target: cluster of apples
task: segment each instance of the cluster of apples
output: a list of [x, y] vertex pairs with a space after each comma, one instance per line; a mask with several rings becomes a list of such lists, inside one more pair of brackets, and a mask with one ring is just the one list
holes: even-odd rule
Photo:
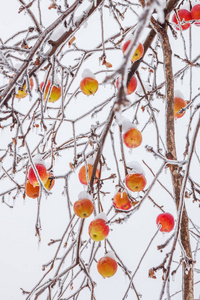
[[[144, 49], [142, 44], [140, 42], [137, 48], [133, 54], [131, 58], [131, 62], [133, 63], [140, 59], [143, 55], [144, 53]], [[133, 93], [136, 90], [137, 86], [137, 80], [135, 76], [133, 75], [127, 87], [127, 95], [129, 95]], [[128, 40], [123, 44], [122, 49], [123, 54], [126, 54], [129, 49], [129, 46], [131, 42], [131, 40]], [[119, 88], [120, 78], [118, 77], [116, 81], [116, 85], [117, 89]]]
[[[61, 95], [61, 87], [62, 86], [58, 85], [59, 86], [53, 85], [48, 101], [53, 103], [60, 99]], [[14, 96], [19, 99], [25, 98], [28, 94], [26, 90], [27, 86], [26, 82], [23, 86], [23, 88], [18, 90], [17, 94]], [[49, 79], [48, 82], [46, 86], [44, 96], [44, 100], [46, 99], [51, 83], [51, 82]], [[30, 86], [31, 90], [33, 90], [34, 82], [32, 78], [30, 78]], [[43, 81], [40, 85], [40, 89], [42, 90], [44, 85], [44, 83]]]
[[[108, 236], [109, 232], [109, 227], [107, 224], [107, 220], [106, 215], [102, 212], [95, 217], [93, 221], [91, 221], [89, 225], [88, 232], [90, 237], [93, 241], [98, 242], [103, 240]], [[78, 197], [78, 200], [74, 203], [73, 208], [74, 212], [78, 217], [82, 219], [87, 218], [93, 213], [94, 209], [94, 205], [89, 194], [85, 192], [81, 192]], [[113, 276], [116, 273], [117, 269], [117, 264], [116, 260], [106, 255], [99, 260], [97, 264], [97, 269], [98, 271], [104, 278]]]
[[[93, 95], [97, 92], [98, 88], [98, 82], [95, 78], [95, 75], [88, 69], [87, 69], [83, 72], [82, 76], [83, 78], [80, 83], [80, 88], [83, 93], [84, 94], [88, 96]], [[137, 48], [132, 56], [131, 60], [132, 62], [133, 63], [138, 60], [143, 56], [144, 50], [143, 46], [140, 42]], [[136, 90], [137, 86], [137, 80], [135, 76], [133, 75], [128, 85], [127, 90], [127, 95], [129, 95], [131, 94]], [[122, 52], [125, 54], [131, 42], [131, 40], [129, 40], [125, 42], [122, 48]], [[118, 77], [116, 81], [116, 85], [117, 89], [119, 88], [120, 78]]]
[[[177, 11], [178, 16], [181, 26], [182, 30], [185, 30], [189, 28], [191, 24], [190, 20], [191, 21], [194, 20], [195, 22], [193, 23], [197, 26], [200, 26], [200, 22], [195, 21], [198, 20], [200, 21], [200, 4], [196, 4], [192, 9], [191, 12], [186, 9], [181, 9]], [[175, 12], [172, 17], [172, 22], [178, 25], [179, 23], [177, 19]], [[178, 30], [180, 29], [179, 26], [176, 26], [177, 31]]]
[[[39, 183], [34, 171], [32, 167], [30, 167], [28, 173], [28, 179], [26, 185], [26, 195], [31, 198], [37, 198], [39, 195]], [[44, 185], [46, 189], [50, 191], [53, 187], [55, 183], [55, 179], [53, 179], [53, 173], [51, 172], [48, 173], [46, 168], [44, 164], [40, 163], [41, 164], [35, 164], [35, 166], [39, 175], [40, 178]]]
[[[90, 223], [88, 228], [88, 232], [90, 237], [93, 241], [98, 242], [104, 240], [108, 236], [109, 232], [109, 227], [105, 213], [101, 212]], [[74, 203], [73, 208], [74, 212], [78, 217], [82, 219], [90, 217], [94, 211], [94, 205], [92, 200], [90, 194], [85, 192], [81, 192], [78, 197], [78, 200]], [[134, 192], [143, 190], [146, 184], [146, 179], [138, 164], [134, 162], [133, 167], [131, 173], [126, 176], [125, 181], [126, 185], [130, 190]], [[115, 257], [112, 251], [109, 251], [106, 255], [98, 260], [97, 267], [98, 272], [105, 278], [113, 276], [117, 271], [118, 265]], [[160, 228], [159, 230], [162, 232], [169, 232], [173, 230], [175, 222], [174, 221], [174, 217], [169, 213], [163, 213], [157, 216], [156, 223]], [[127, 210], [132, 207], [132, 203], [128, 196], [126, 192], [119, 192], [114, 196], [113, 205], [118, 209]], [[92, 164], [87, 164], [87, 170], [88, 174], [86, 177], [86, 169], [85, 165], [80, 168], [78, 175], [80, 181], [83, 185], [87, 185], [89, 183], [86, 179], [91, 179], [93, 168]], [[99, 175], [99, 171], [97, 168], [96, 177], [98, 181]]]

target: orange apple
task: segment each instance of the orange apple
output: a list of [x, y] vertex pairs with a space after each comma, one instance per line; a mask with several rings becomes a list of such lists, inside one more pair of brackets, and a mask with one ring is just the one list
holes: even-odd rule
[[142, 142], [142, 135], [141, 133], [137, 128], [133, 127], [123, 134], [123, 140], [125, 144], [128, 148], [135, 148], [139, 146]]
[[[190, 26], [190, 22], [187, 21], [191, 21], [192, 17], [190, 11], [189, 11], [185, 9], [179, 9], [177, 13], [179, 17], [180, 21], [180, 23], [184, 22], [183, 26], [182, 24], [181, 26], [182, 30], [185, 30], [189, 28]], [[176, 24], [178, 24], [179, 23], [177, 19], [175, 12], [172, 17], [172, 22]], [[180, 29], [179, 26], [176, 26], [177, 31], [178, 30]]]
[[[86, 169], [85, 164], [84, 167], [83, 165], [79, 171], [79, 174], [78, 175], [79, 179], [82, 184], [86, 185], [88, 184], [87, 179], [86, 173]], [[90, 164], [87, 165], [88, 171], [88, 177], [90, 181], [91, 179], [93, 168], [94, 167]], [[96, 175], [96, 178], [99, 178], [99, 170], [97, 169], [96, 173], [95, 177]], [[97, 181], [97, 180], [98, 179], [94, 180], [94, 183], [98, 182]]]
[[127, 210], [131, 208], [132, 207], [130, 199], [129, 200], [128, 196], [126, 192], [120, 193], [122, 192], [118, 192], [114, 197], [113, 204], [117, 209]]
[[82, 79], [80, 83], [80, 88], [83, 93], [88, 96], [90, 95], [94, 95], [97, 92], [98, 88], [98, 81], [95, 79], [91, 77], [86, 77]]
[[94, 206], [91, 200], [89, 199], [81, 199], [75, 202], [73, 207], [74, 211], [75, 214], [79, 217], [83, 219], [83, 218], [87, 218], [88, 217], [92, 214], [94, 210]]
[[[41, 179], [44, 184], [46, 184], [47, 181], [49, 177], [45, 166], [42, 164], [35, 164], [35, 166]], [[35, 187], [35, 186], [39, 186], [39, 183], [36, 176], [34, 171], [32, 167], [30, 167], [28, 174], [28, 178], [31, 184]]]
[[[26, 82], [23, 86], [23, 88], [18, 90], [18, 93], [14, 96], [19, 99], [24, 98], [28, 95], [28, 92], [26, 92], [27, 84], [26, 86]], [[31, 90], [33, 90], [34, 82], [32, 78], [30, 78], [30, 86]], [[10, 78], [9, 83], [11, 80]]]
[[29, 179], [26, 184], [26, 195], [29, 197], [34, 199], [38, 197], [39, 195], [39, 186], [34, 186], [30, 183]]
[[92, 221], [89, 226], [89, 235], [92, 240], [96, 241], [100, 241], [104, 240], [109, 233], [109, 227], [104, 219], [96, 219]]
[[[61, 95], [61, 86], [59, 86], [53, 85], [49, 98], [49, 100], [48, 101], [53, 103], [60, 99]], [[51, 82], [49, 79], [48, 82], [46, 86], [44, 96], [44, 100], [46, 99], [51, 83]], [[44, 85], [44, 82], [43, 81], [40, 85], [40, 86], [41, 91]]]
[[142, 191], [145, 187], [147, 182], [146, 183], [146, 179], [144, 175], [145, 174], [133, 173], [129, 173], [125, 178], [125, 183], [128, 189], [132, 191], [133, 192], [138, 192]]
[[[192, 20], [198, 20], [200, 21], [200, 4], [198, 4], [194, 6], [191, 11], [191, 16]], [[194, 24], [197, 26], [200, 26], [200, 22], [195, 22]]]
[[[143, 56], [144, 52], [144, 48], [142, 44], [140, 42], [131, 59], [131, 60], [133, 63], [138, 60]], [[129, 40], [125, 42], [122, 48], [122, 52], [125, 54], [126, 51], [131, 42], [131, 40]]]
[[186, 112], [178, 113], [181, 109], [182, 108], [186, 106], [187, 104], [185, 100], [179, 97], [175, 97], [174, 100], [174, 115], [175, 119], [181, 118], [185, 113]]
[[97, 267], [98, 272], [104, 277], [102, 278], [108, 278], [113, 276], [117, 271], [118, 265], [115, 259], [112, 258], [108, 256], [105, 256], [98, 260]]
[[55, 179], [51, 178], [53, 177], [53, 173], [51, 172], [49, 173], [48, 174], [48, 179], [46, 183], [44, 185], [46, 189], [50, 191], [53, 187], [55, 183]]
[[158, 226], [161, 225], [160, 231], [163, 232], [169, 232], [173, 230], [175, 224], [174, 219], [174, 217], [169, 213], [162, 213], [157, 216], [156, 223]]
[[[135, 76], [133, 75], [128, 85], [127, 90], [127, 95], [130, 95], [131, 94], [136, 90], [137, 86], [137, 80]], [[116, 83], [117, 90], [119, 87], [119, 78], [118, 76]]]

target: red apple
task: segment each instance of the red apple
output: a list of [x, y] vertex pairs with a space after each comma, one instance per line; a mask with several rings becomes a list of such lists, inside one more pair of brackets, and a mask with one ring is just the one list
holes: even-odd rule
[[[189, 11], [185, 9], [179, 9], [177, 13], [179, 17], [180, 21], [181, 24], [184, 20], [184, 24], [182, 25], [181, 26], [182, 30], [185, 30], [189, 28], [190, 26], [190, 22], [187, 21], [191, 21], [192, 17], [190, 11]], [[174, 24], [179, 24], [178, 20], [177, 19], [175, 12], [172, 17], [172, 22], [176, 23]], [[179, 26], [176, 26], [177, 31], [178, 30], [180, 29]]]
[[[79, 179], [82, 184], [86, 185], [88, 184], [87, 179], [86, 173], [86, 169], [85, 164], [84, 167], [83, 165], [79, 171], [79, 174], [78, 175]], [[93, 168], [94, 167], [90, 164], [87, 165], [88, 169], [88, 175], [90, 181], [91, 179]], [[99, 178], [99, 171], [97, 168], [96, 173], [96, 178]], [[97, 180], [98, 179], [94, 180], [94, 183], [98, 182], [97, 181]]]
[[174, 100], [174, 115], [175, 119], [181, 118], [185, 113], [186, 112], [178, 113], [181, 109], [182, 108], [186, 106], [187, 104], [185, 100], [179, 97], [175, 97]]
[[174, 219], [174, 217], [169, 213], [162, 213], [158, 215], [156, 220], [156, 224], [159, 226], [161, 225], [160, 231], [163, 232], [169, 232], [173, 230], [175, 224]]
[[[192, 20], [200, 20], [200, 4], [198, 4], [194, 6], [191, 11], [191, 16]], [[196, 26], [200, 26], [200, 22], [196, 22], [194, 23]]]
[[98, 81], [95, 79], [91, 77], [85, 77], [85, 79], [84, 77], [80, 83], [80, 88], [83, 93], [88, 96], [90, 95], [94, 95], [98, 89]]
[[83, 218], [87, 218], [88, 217], [92, 214], [94, 210], [94, 206], [91, 200], [89, 199], [81, 199], [75, 202], [73, 207], [74, 211], [75, 214], [79, 217], [83, 219]]
[[[138, 60], [143, 56], [144, 52], [144, 48], [142, 44], [140, 42], [131, 59], [131, 60], [133, 63]], [[125, 55], [126, 50], [130, 44], [131, 42], [131, 40], [129, 40], [125, 42], [122, 48], [122, 51]]]
[[135, 148], [139, 146], [142, 142], [142, 136], [141, 132], [136, 128], [135, 127], [131, 128], [123, 134], [123, 140], [125, 144], [128, 148]]
[[104, 240], [109, 233], [109, 227], [104, 219], [96, 219], [92, 221], [89, 226], [89, 235], [92, 240], [96, 241], [100, 241]]
[[[127, 90], [127, 95], [130, 95], [131, 94], [136, 90], [137, 86], [137, 80], [135, 76], [133, 75], [128, 85]], [[116, 81], [116, 86], [118, 90], [119, 88], [119, 76]]]
[[97, 264], [97, 269], [100, 274], [105, 278], [107, 277], [108, 278], [113, 276], [117, 271], [118, 265], [115, 259], [112, 258], [108, 256], [107, 256], [100, 258]]
[[113, 204], [117, 209], [127, 210], [131, 208], [132, 207], [130, 199], [129, 200], [128, 196], [126, 192], [120, 193], [122, 192], [118, 192], [114, 197]]
[[[46, 184], [47, 181], [49, 177], [45, 166], [42, 164], [35, 164], [35, 166], [43, 183]], [[31, 184], [35, 187], [35, 186], [39, 186], [39, 183], [32, 167], [30, 167], [28, 174], [28, 178]]]
[[[53, 85], [49, 98], [49, 100], [48, 101], [53, 103], [60, 99], [61, 95], [61, 86], [59, 86]], [[46, 86], [44, 96], [44, 100], [46, 99], [51, 83], [51, 82], [49, 79], [48, 82]], [[40, 89], [42, 90], [44, 85], [44, 83], [43, 81], [40, 85]]]
[[125, 178], [125, 183], [128, 189], [132, 191], [133, 192], [138, 192], [142, 191], [145, 187], [147, 182], [146, 183], [146, 179], [144, 175], [145, 174], [133, 173], [129, 173]]
[[35, 198], [39, 197], [39, 186], [34, 186], [30, 183], [29, 179], [26, 184], [26, 195], [31, 198], [35, 199]]

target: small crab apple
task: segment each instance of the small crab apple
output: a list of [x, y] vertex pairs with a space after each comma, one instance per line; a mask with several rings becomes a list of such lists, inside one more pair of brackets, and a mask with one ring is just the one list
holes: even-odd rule
[[[19, 99], [24, 98], [28, 95], [28, 94], [27, 90], [26, 92], [27, 86], [26, 82], [23, 86], [23, 88], [18, 90], [18, 93], [14, 96]], [[34, 82], [32, 78], [30, 78], [30, 89], [33, 90]], [[10, 78], [10, 80], [9, 83], [11, 80]]]
[[91, 198], [89, 194], [85, 192], [81, 192], [78, 197], [78, 199], [74, 204], [73, 206], [74, 212], [77, 216], [83, 219], [88, 217], [92, 214], [94, 210], [94, 206], [91, 200]]
[[174, 219], [174, 217], [169, 213], [163, 213], [158, 215], [156, 220], [156, 224], [159, 226], [161, 225], [160, 231], [163, 232], [169, 232], [173, 230], [175, 224]]
[[[61, 95], [61, 87], [62, 86], [58, 85], [59, 86], [53, 85], [49, 98], [49, 100], [48, 101], [53, 103], [60, 99]], [[44, 101], [46, 98], [51, 84], [51, 80], [48, 80], [48, 82], [46, 86], [44, 96]], [[40, 87], [41, 91], [43, 89], [44, 83], [45, 82], [41, 82]]]
[[[78, 175], [79, 179], [82, 184], [87, 185], [88, 183], [86, 173], [86, 169], [85, 164], [84, 167], [83, 165], [79, 171]], [[92, 164], [87, 164], [88, 172], [88, 177], [90, 181], [92, 175], [93, 169], [93, 168]], [[99, 177], [99, 171], [97, 168], [96, 172], [96, 176], [95, 174], [96, 178], [100, 178]], [[96, 183], [97, 181], [97, 179], [93, 182]]]
[[[44, 184], [46, 184], [47, 181], [49, 177], [45, 166], [42, 164], [35, 164], [35, 166], [41, 179]], [[35, 187], [35, 186], [39, 186], [39, 183], [36, 176], [34, 171], [32, 167], [30, 167], [28, 174], [28, 178], [31, 184]]]
[[187, 105], [186, 101], [183, 99], [179, 97], [175, 97], [174, 100], [174, 115], [175, 119], [181, 118], [185, 113], [186, 112], [179, 113], [179, 111]]
[[[137, 80], [135, 76], [133, 75], [127, 87], [127, 95], [129, 95], [133, 93], [136, 89], [137, 87]], [[116, 86], [118, 90], [119, 88], [119, 76], [116, 81]]]
[[[131, 60], [133, 63], [138, 60], [143, 56], [144, 52], [144, 48], [142, 44], [140, 42], [131, 59]], [[131, 42], [131, 40], [129, 40], [125, 42], [122, 48], [122, 53], [123, 51], [124, 55]]]
[[[182, 30], [185, 30], [189, 28], [190, 26], [190, 22], [187, 21], [191, 21], [192, 17], [190, 11], [189, 11], [185, 9], [179, 9], [177, 13], [180, 20], [180, 23], [184, 22], [182, 23], [185, 23], [181, 25]], [[176, 29], [178, 30], [180, 29], [178, 24], [179, 24], [178, 20], [177, 19], [175, 12], [172, 17], [172, 22], [178, 25], [177, 27], [176, 25]]]
[[88, 96], [91, 95], [93, 95], [97, 92], [98, 88], [98, 82], [95, 78], [94, 74], [88, 69], [85, 69], [82, 75], [82, 79], [83, 78], [80, 83], [80, 88], [83, 93]]
[[133, 192], [138, 192], [142, 191], [145, 187], [147, 182], [146, 179], [144, 172], [140, 164], [137, 162], [132, 161], [132, 162], [127, 163], [128, 173], [125, 178], [125, 183], [128, 189], [132, 191]]
[[[191, 11], [191, 16], [192, 20], [198, 20], [200, 21], [200, 4], [198, 4], [194, 6]], [[200, 26], [200, 22], [195, 22], [194, 24], [197, 26]]]
[[48, 174], [48, 179], [46, 183], [44, 185], [47, 190], [50, 191], [53, 187], [55, 183], [55, 179], [51, 178], [53, 177], [53, 173], [51, 172], [49, 173]]
[[29, 182], [31, 181], [27, 180], [26, 187], [26, 195], [31, 198], [35, 199], [35, 198], [39, 197], [39, 186], [34, 186]]
[[111, 277], [117, 272], [118, 266], [118, 265], [115, 259], [112, 254], [112, 253], [110, 254], [111, 251], [109, 251], [106, 255], [98, 260], [97, 267], [98, 272], [104, 277], [102, 278], [107, 278]]
[[132, 207], [130, 199], [129, 200], [128, 196], [126, 192], [120, 193], [122, 192], [118, 192], [114, 197], [113, 201], [113, 205], [118, 209], [127, 210], [131, 208]]
[[90, 223], [89, 228], [89, 235], [91, 239], [97, 242], [100, 241], [104, 240], [109, 233], [109, 226], [106, 224], [107, 220], [107, 219], [104, 213], [99, 213], [94, 220]]
[[135, 127], [133, 127], [131, 128], [123, 134], [123, 140], [125, 144], [128, 148], [135, 148], [141, 145], [142, 141], [142, 135], [140, 131]]

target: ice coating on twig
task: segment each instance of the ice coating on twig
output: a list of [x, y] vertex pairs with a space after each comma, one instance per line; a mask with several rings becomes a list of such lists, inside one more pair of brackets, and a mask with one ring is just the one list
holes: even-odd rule
[[83, 74], [82, 72], [82, 77], [83, 79], [87, 77], [89, 77], [95, 79], [95, 76], [93, 72], [89, 69], [84, 69]]
[[50, 39], [55, 40], [59, 39], [66, 31], [66, 27], [62, 24], [59, 24], [54, 30], [51, 35], [50, 38]]
[[94, 220], [99, 219], [103, 219], [106, 223], [108, 220], [106, 214], [104, 212], [100, 212], [102, 213], [97, 214], [94, 219]]
[[144, 93], [143, 86], [145, 90], [145, 92], [148, 92], [152, 90], [152, 86], [147, 82], [146, 81], [142, 81], [143, 87], [142, 86], [140, 83], [140, 81], [138, 81], [137, 89], [137, 93], [140, 95], [143, 95]]
[[158, 21], [163, 24], [165, 21], [164, 9], [166, 5], [166, 1], [162, 0], [155, 0], [153, 4], [155, 9], [156, 9], [158, 17]]
[[140, 163], [139, 163], [135, 161], [132, 161], [127, 163], [128, 173], [130, 174], [134, 174], [138, 173], [136, 174], [141, 174], [145, 175], [145, 173]]
[[81, 191], [83, 192], [80, 192], [78, 196], [78, 200], [85, 199], [93, 200], [92, 199], [91, 197], [90, 194], [85, 191]]
[[178, 97], [179, 98], [184, 99], [184, 96], [180, 90], [175, 90], [174, 93], [174, 97]]

